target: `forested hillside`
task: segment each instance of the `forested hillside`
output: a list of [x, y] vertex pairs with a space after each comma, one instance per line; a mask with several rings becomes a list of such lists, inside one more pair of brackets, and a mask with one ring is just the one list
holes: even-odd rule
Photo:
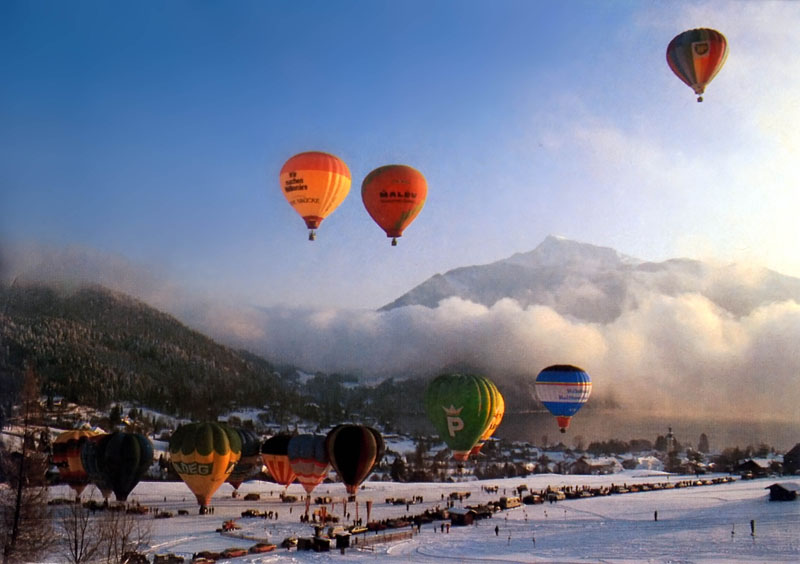
[[360, 386], [354, 376], [335, 374], [302, 375], [293, 367], [277, 367], [250, 352], [228, 348], [183, 325], [178, 320], [126, 295], [97, 286], [66, 292], [43, 286], [0, 286], [0, 408], [10, 415], [26, 365], [36, 370], [44, 394], [103, 410], [118, 402], [128, 402], [169, 414], [197, 420], [214, 418], [233, 409], [251, 407], [263, 410], [271, 422], [286, 426], [293, 416], [318, 422], [322, 427], [357, 416], [381, 423], [388, 428], [395, 427], [407, 416], [420, 415], [425, 382], [387, 380], [375, 386]]
[[130, 297], [97, 286], [66, 293], [42, 286], [15, 286], [0, 288], [0, 387], [3, 405], [12, 402], [26, 364], [34, 368], [47, 394], [78, 403], [103, 408], [116, 401], [130, 401], [169, 413], [194, 418], [212, 417], [232, 405], [261, 407], [268, 405], [290, 409], [301, 401], [294, 390], [266, 360], [223, 346], [181, 324], [174, 318]]

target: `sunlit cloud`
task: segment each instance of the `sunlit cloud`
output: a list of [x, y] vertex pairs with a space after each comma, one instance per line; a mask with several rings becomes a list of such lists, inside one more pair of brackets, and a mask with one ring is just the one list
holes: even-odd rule
[[[762, 269], [679, 263], [650, 276], [634, 279], [623, 301], [606, 301], [607, 313], [571, 307], [588, 298], [602, 305], [603, 289], [576, 275], [550, 293], [549, 304], [522, 305], [511, 298], [502, 299], [489, 306], [456, 297], [444, 299], [434, 308], [412, 305], [384, 311], [345, 309], [253, 308], [187, 292], [176, 285], [142, 272], [138, 266], [90, 250], [29, 247], [23, 250], [3, 248], [9, 274], [21, 281], [57, 282], [65, 289], [92, 281], [135, 296], [221, 342], [248, 349], [275, 363], [287, 363], [308, 372], [351, 373], [373, 382], [388, 377], [429, 376], [453, 366], [469, 366], [501, 381], [509, 376], [533, 378], [546, 365], [572, 362], [591, 373], [598, 396], [610, 395], [629, 409], [645, 409], [653, 413], [690, 412], [694, 415], [727, 413], [733, 404], [742, 418], [795, 419], [800, 392], [795, 380], [800, 372], [800, 303], [785, 299], [787, 279], [771, 280]], [[564, 312], [585, 311], [606, 321], [589, 321]]]

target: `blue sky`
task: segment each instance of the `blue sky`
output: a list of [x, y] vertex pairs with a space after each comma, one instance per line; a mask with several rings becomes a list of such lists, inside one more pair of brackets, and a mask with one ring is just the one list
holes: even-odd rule
[[[695, 290], [676, 295], [636, 288], [622, 313], [608, 324], [580, 321], [543, 304], [525, 307], [509, 299], [487, 306], [452, 297], [433, 309], [411, 306], [386, 312], [374, 311], [436, 274], [533, 250], [549, 233], [606, 247], [649, 261], [683, 257], [741, 263], [731, 286], [759, 289], [758, 265], [800, 277], [798, 198], [800, 165], [800, 58], [797, 53], [800, 2], [700, 1], [335, 1], [51, 2], [4, 0], [0, 5], [0, 276], [11, 281], [20, 271], [63, 281], [90, 280], [127, 292], [219, 340], [313, 372], [346, 372], [371, 377], [429, 373], [468, 360], [492, 377], [531, 375], [551, 364], [578, 364], [592, 375], [596, 397], [609, 395], [652, 412], [711, 413], [745, 419], [797, 420], [800, 305], [788, 299], [735, 316]], [[284, 199], [278, 180], [280, 168], [290, 156], [309, 149], [335, 153], [349, 165], [354, 182], [346, 201], [322, 223], [316, 242], [308, 242], [305, 224]], [[410, 165], [427, 176], [428, 202], [395, 248], [362, 208], [360, 182], [373, 169], [392, 162]], [[665, 48], [677, 33], [699, 26], [722, 30], [731, 45], [728, 60], [700, 103], [666, 65]], [[603, 293], [602, 289], [579, 284], [555, 289], [565, 301]], [[712, 269], [707, 286], [718, 284]]]
[[[45, 2], [5, 0], [0, 7], [0, 236], [6, 243], [85, 248], [121, 259], [196, 291], [263, 306], [377, 308], [433, 275], [460, 266], [489, 262], [532, 249], [550, 233], [605, 246], [651, 261], [680, 256], [758, 263], [800, 277], [797, 180], [800, 176], [800, 64], [796, 51], [800, 2], [565, 2], [499, 1]], [[304, 224], [282, 197], [277, 174], [286, 158], [309, 149], [338, 154], [350, 167], [354, 181], [348, 198], [322, 225], [316, 242], [307, 241]], [[411, 164], [427, 177], [430, 192], [426, 206], [395, 248], [362, 208], [360, 182], [370, 170], [388, 163]], [[729, 59], [700, 104], [666, 66], [664, 51], [672, 36], [690, 27], [715, 27], [731, 42]]]

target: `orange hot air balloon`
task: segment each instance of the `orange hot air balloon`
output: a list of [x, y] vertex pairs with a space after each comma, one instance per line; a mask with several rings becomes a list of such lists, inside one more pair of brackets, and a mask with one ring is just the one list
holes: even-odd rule
[[381, 166], [369, 173], [362, 183], [362, 199], [365, 207], [372, 218], [386, 233], [387, 237], [391, 237], [393, 246], [397, 245], [397, 239], [422, 210], [427, 196], [427, 183], [424, 176], [414, 168], [404, 165], [394, 165]]
[[195, 495], [200, 506], [200, 513], [204, 514], [212, 496], [230, 474], [241, 456], [241, 436], [236, 430], [223, 423], [208, 422], [186, 424], [178, 427], [172, 435], [169, 442], [169, 451], [172, 465], [176, 472]]
[[315, 240], [315, 232], [324, 218], [334, 211], [344, 200], [349, 192], [351, 184], [351, 174], [346, 164], [335, 156], [321, 152], [312, 151], [298, 154], [287, 160], [280, 172], [280, 182], [284, 195], [289, 203], [304, 220], [309, 230], [309, 240]]
[[263, 463], [267, 468], [274, 481], [287, 487], [297, 478], [291, 467], [288, 454], [288, 444], [292, 437], [286, 434], [278, 434], [266, 440], [261, 447], [261, 455]]
[[89, 476], [81, 461], [81, 448], [84, 442], [99, 433], [87, 430], [69, 430], [61, 433], [54, 442], [52, 459], [54, 464], [58, 469], [61, 480], [72, 488], [76, 493], [78, 498], [89, 482]]

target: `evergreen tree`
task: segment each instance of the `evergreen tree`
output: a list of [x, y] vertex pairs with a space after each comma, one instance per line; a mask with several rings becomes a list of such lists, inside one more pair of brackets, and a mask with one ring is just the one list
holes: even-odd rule
[[698, 442], [698, 451], [702, 453], [706, 453], [710, 452], [709, 441], [708, 437], [705, 433], [701, 433]]
[[407, 475], [407, 468], [406, 464], [401, 456], [395, 456], [394, 460], [391, 466], [390, 473], [393, 482], [405, 482]]
[[109, 422], [111, 426], [115, 428], [121, 424], [122, 416], [122, 410], [119, 404], [115, 404], [111, 409], [109, 413]]

